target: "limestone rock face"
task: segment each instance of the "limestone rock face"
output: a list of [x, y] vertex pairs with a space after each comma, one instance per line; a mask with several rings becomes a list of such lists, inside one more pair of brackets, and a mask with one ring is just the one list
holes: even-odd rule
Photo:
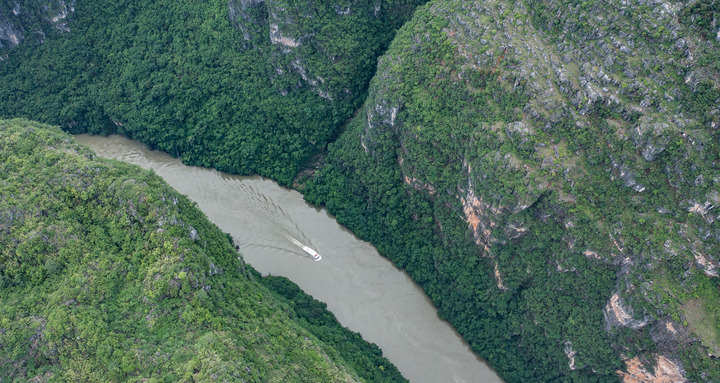
[[652, 373], [637, 357], [625, 361], [627, 367], [627, 371], [620, 371], [617, 373], [621, 376], [623, 383], [684, 383], [688, 381], [684, 378], [684, 371], [680, 366], [665, 356], [660, 355], [655, 359], [656, 365]]
[[[720, 9], [710, 1], [573, 2], [552, 0], [430, 1], [399, 33], [386, 55], [381, 57], [364, 106], [337, 150], [336, 170], [375, 166], [371, 172], [392, 168], [396, 184], [434, 213], [424, 217], [416, 209], [407, 213], [408, 221], [431, 222], [437, 240], [452, 243], [453, 224], [462, 226], [477, 249], [448, 260], [439, 255], [456, 251], [449, 244], [429, 259], [414, 261], [419, 245], [410, 244], [408, 269], [435, 270], [447, 284], [424, 286], [429, 291], [443, 291], [437, 298], [448, 308], [447, 296], [459, 297], [447, 311], [458, 318], [455, 326], [475, 329], [463, 334], [472, 340], [477, 326], [461, 308], [472, 306], [482, 294], [497, 294], [515, 303], [524, 301], [539, 284], [554, 305], [567, 297], [582, 307], [592, 299], [580, 296], [592, 285], [581, 282], [596, 270], [611, 268], [615, 278], [597, 294], [603, 298], [580, 311], [594, 314], [593, 337], [609, 341], [603, 348], [580, 341], [574, 318], [567, 312], [568, 327], [561, 331], [540, 319], [544, 314], [523, 306], [514, 313], [526, 319], [511, 332], [523, 346], [510, 352], [527, 351], [529, 334], [565, 333], [563, 338], [550, 336], [558, 372], [614, 375], [618, 367], [606, 371], [608, 359], [593, 358], [601, 348], [613, 355], [626, 381], [712, 381], [704, 366], [719, 366], [706, 356], [719, 341], [718, 315], [700, 304], [687, 308], [692, 296], [701, 296], [706, 305], [716, 299], [718, 282], [720, 179], [718, 131], [720, 124], [720, 67], [713, 65], [720, 47], [715, 37]], [[359, 177], [372, 206], [392, 189], [374, 190], [390, 176], [372, 178], [370, 172]], [[466, 274], [483, 275], [490, 290], [469, 289]], [[657, 343], [663, 354], [653, 353], [638, 344], [626, 344], [631, 337]], [[683, 324], [671, 337], [665, 323]], [[572, 288], [545, 279], [567, 281], [578, 278]], [[393, 211], [390, 202], [377, 211]], [[457, 264], [483, 265], [470, 270]], [[646, 367], [651, 360], [657, 360], [657, 368]], [[499, 303], [489, 298], [492, 311]], [[631, 351], [641, 359], [627, 359]], [[356, 161], [346, 153], [355, 150]], [[547, 309], [561, 310], [562, 303]]]
[[376, 44], [377, 35], [367, 36], [402, 21], [402, 11], [424, 1], [412, 0], [395, 1], [385, 6], [381, 0], [367, 1], [336, 0], [332, 2], [319, 2], [311, 0], [292, 2], [285, 0], [228, 0], [228, 10], [230, 19], [242, 35], [245, 42], [243, 49], [256, 49], [270, 42], [271, 62], [276, 76], [291, 74], [297, 76], [297, 83], [291, 86], [284, 85], [277, 90], [284, 95], [292, 91], [294, 87], [309, 87], [328, 102], [352, 96], [341, 71], [349, 67], [359, 67], [367, 65], [367, 57], [357, 56], [362, 45]]
[[243, 35], [244, 40], [249, 42], [266, 21], [266, 15], [267, 11], [265, 7], [265, 0], [228, 0], [228, 11], [231, 22], [240, 30]]
[[20, 44], [27, 38], [32, 37], [41, 43], [51, 28], [60, 32], [69, 32], [68, 19], [75, 10], [75, 0], [40, 0], [32, 2], [22, 2], [18, 0], [14, 0], [0, 4], [0, 57], [7, 55], [10, 49]]

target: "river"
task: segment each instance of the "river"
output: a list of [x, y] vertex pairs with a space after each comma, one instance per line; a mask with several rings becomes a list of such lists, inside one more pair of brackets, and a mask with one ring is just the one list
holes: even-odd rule
[[[261, 273], [286, 276], [315, 298], [324, 302], [342, 325], [362, 334], [364, 339], [377, 344], [389, 360], [413, 383], [440, 383], [501, 382], [500, 378], [475, 354], [449, 324], [439, 318], [432, 303], [406, 273], [399, 270], [370, 244], [360, 240], [339, 224], [326, 211], [306, 203], [298, 192], [281, 187], [271, 180], [259, 177], [232, 176], [212, 169], [187, 166], [164, 153], [150, 150], [143, 144], [120, 136], [109, 137], [77, 135], [75, 140], [88, 146], [101, 157], [117, 159], [153, 170], [174, 188], [196, 202], [201, 210], [222, 230], [232, 235], [246, 261]], [[297, 242], [310, 246], [322, 255], [322, 261], [316, 262], [298, 246]]]

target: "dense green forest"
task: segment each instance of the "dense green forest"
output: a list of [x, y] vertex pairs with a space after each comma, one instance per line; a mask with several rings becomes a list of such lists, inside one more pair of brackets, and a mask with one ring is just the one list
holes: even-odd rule
[[[655, 365], [669, 366], [667, 380], [720, 381], [720, 283], [717, 274], [720, 232], [716, 226], [720, 155], [720, 91], [718, 87], [718, 41], [706, 40], [704, 31], [687, 29], [694, 23], [653, 16], [653, 7], [617, 8], [612, 4], [580, 2], [530, 1], [526, 3], [435, 1], [420, 9], [400, 31], [379, 64], [364, 107], [339, 140], [330, 145], [327, 163], [303, 189], [309, 202], [326, 206], [342, 222], [411, 274], [474, 349], [508, 381], [649, 381]], [[603, 44], [620, 36], [635, 48], [627, 53]], [[652, 35], [643, 18], [665, 25], [660, 36]], [[670, 43], [680, 34], [696, 57]], [[681, 11], [684, 15], [706, 9], [694, 4]], [[632, 42], [624, 31], [646, 30]]]
[[[68, 132], [122, 133], [193, 163], [236, 173], [259, 173], [300, 189], [311, 203], [327, 206], [337, 219], [410, 274], [477, 353], [484, 358], [508, 381], [720, 381], [720, 226], [720, 59], [720, 6], [716, 0], [652, 2], [558, 0], [488, 1], [337, 1], [233, 0], [203, 4], [188, 2], [74, 2], [74, 12], [55, 22], [61, 0], [46, 0], [49, 5], [0, 20], [0, 40], [22, 31], [25, 40], [15, 47], [0, 46], [0, 116], [25, 116], [59, 125]], [[309, 331], [332, 334], [314, 302], [283, 280], [262, 280]], [[362, 369], [382, 362], [344, 355]], [[4, 1], [0, 9], [14, 15], [15, 1]]]
[[[182, 158], [186, 163], [213, 167], [228, 172], [269, 176], [288, 185], [301, 166], [338, 134], [340, 126], [360, 104], [380, 55], [419, 0], [387, 0], [377, 7], [374, 1], [338, 1], [334, 6], [325, 2], [276, 0], [261, 2], [245, 0], [229, 2], [235, 11], [230, 19], [227, 0], [201, 1], [82, 1], [72, 1], [75, 10], [66, 23], [70, 32], [51, 26], [45, 28], [45, 38], [29, 38], [11, 51], [0, 66], [0, 117], [22, 117], [53, 124], [71, 132], [120, 133]], [[0, 3], [0, 13], [11, 14], [12, 2]], [[22, 2], [19, 16], [38, 11]], [[25, 34], [37, 37], [32, 31], [40, 21], [33, 21]], [[243, 36], [242, 29], [254, 32]]]
[[20, 381], [199, 381], [312, 382], [329, 381], [406, 382], [375, 345], [339, 325], [323, 304], [312, 299], [287, 279], [276, 277], [263, 278], [241, 259], [228, 236], [208, 221], [192, 202], [175, 191], [153, 173], [124, 163], [100, 159], [57, 128], [23, 120], [0, 120], [0, 381]]

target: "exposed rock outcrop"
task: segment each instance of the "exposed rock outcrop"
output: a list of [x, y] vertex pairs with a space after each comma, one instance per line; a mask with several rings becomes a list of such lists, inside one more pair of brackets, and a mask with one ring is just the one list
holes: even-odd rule
[[[681, 358], [709, 361], [703, 347], [717, 336], [716, 326], [704, 333], [678, 321], [680, 307], [695, 294], [714, 300], [718, 266], [720, 205], [718, 159], [707, 148], [717, 151], [717, 128], [720, 124], [720, 74], [712, 62], [720, 45], [696, 29], [715, 9], [708, 1], [572, 2], [543, 0], [431, 2], [400, 33], [387, 54], [381, 58], [364, 108], [347, 140], [363, 150], [357, 163], [348, 160], [352, 145], [341, 146], [337, 169], [355, 169], [368, 163], [389, 164], [409, 196], [422, 195], [420, 205], [429, 204], [437, 242], [457, 244], [459, 230], [438, 217], [452, 217], [467, 230], [467, 238], [478, 247], [460, 256], [452, 245], [435, 252], [430, 264], [415, 264], [413, 243], [408, 269], [436, 269], [447, 285], [426, 287], [430, 291], [443, 291], [439, 300], [448, 308], [447, 296], [458, 297], [449, 310], [465, 328], [477, 328], [462, 308], [474, 306], [487, 293], [493, 310], [504, 313], [507, 298], [519, 307], [515, 313], [527, 320], [514, 329], [519, 353], [527, 351], [524, 340], [543, 332], [561, 352], [554, 362], [564, 372], [594, 376], [614, 373], [598, 355], [608, 351], [619, 363], [630, 351], [639, 358], [628, 363], [623, 377], [661, 382], [703, 378], [698, 366]], [[593, 312], [594, 325], [579, 325], [568, 311], [543, 323], [532, 294], [551, 297], [552, 311], [600, 299], [582, 312]], [[600, 331], [594, 339], [612, 339], [603, 348], [566, 335], [561, 341], [556, 335], [574, 333], [581, 326], [585, 332]], [[639, 363], [655, 357], [637, 339], [655, 343], [662, 354], [655, 372]], [[467, 288], [467, 273], [488, 276], [487, 290]], [[376, 188], [371, 174], [360, 177], [368, 189]], [[611, 276], [601, 284], [594, 274], [609, 270]], [[579, 297], [592, 286], [604, 286], [590, 297]], [[395, 206], [382, 206], [380, 212], [392, 211]], [[436, 254], [452, 253], [452, 261]], [[484, 265], [470, 271], [465, 268], [475, 264]]]
[[577, 369], [575, 358], [577, 354], [577, 351], [573, 350], [572, 345], [572, 343], [568, 341], [567, 340], [564, 344], [564, 348], [563, 350], [567, 357], [568, 357], [569, 363], [568, 361], [568, 366], [571, 371]]
[[622, 326], [629, 327], [633, 329], [639, 329], [647, 325], [647, 320], [634, 319], [634, 311], [632, 307], [625, 304], [624, 300], [620, 297], [618, 293], [614, 293], [610, 298], [607, 304], [606, 304], [604, 313], [605, 315], [606, 324], [608, 328], [612, 326]]
[[[242, 49], [270, 49], [270, 63], [277, 78], [290, 75], [297, 76], [296, 85], [288, 86], [286, 80], [276, 82], [280, 93], [284, 95], [303, 87], [308, 87], [321, 97], [329, 101], [356, 96], [347, 82], [365, 82], [363, 78], [345, 79], [347, 67], [372, 68], [362, 55], [380, 53], [368, 51], [361, 46], [383, 45], [390, 41], [382, 41], [383, 35], [377, 33], [402, 20], [403, 10], [423, 1], [413, 0], [393, 3], [387, 7], [379, 0], [370, 4], [353, 2], [345, 0], [335, 0], [333, 4], [310, 1], [290, 2], [283, 0], [228, 0], [228, 17], [242, 35], [245, 42]], [[389, 18], [387, 14], [392, 14], [397, 20]], [[343, 40], [340, 45], [335, 40]]]
[[[263, 28], [267, 21], [267, 11], [265, 5], [265, 0], [228, 0], [228, 11], [229, 17], [234, 26], [239, 29], [243, 36], [244, 40], [249, 42], [258, 34], [257, 32]], [[249, 46], [245, 44], [245, 49]]]
[[69, 16], [75, 11], [75, 0], [40, 0], [36, 2], [21, 2], [17, 0], [14, 0], [0, 4], [0, 55], [7, 54], [8, 50], [20, 44], [27, 38], [31, 36], [42, 44], [49, 27], [60, 32], [70, 32], [68, 21]]
[[625, 361], [627, 370], [617, 372], [624, 383], [684, 383], [689, 381], [684, 376], [684, 371], [679, 364], [662, 355], [658, 355], [655, 360], [656, 365], [652, 372], [636, 357]]

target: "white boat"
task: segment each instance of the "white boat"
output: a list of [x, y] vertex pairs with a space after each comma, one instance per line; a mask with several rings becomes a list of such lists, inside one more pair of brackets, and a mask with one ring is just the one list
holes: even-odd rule
[[312, 256], [315, 261], [320, 261], [322, 258], [315, 250], [307, 246], [303, 245], [301, 246], [304, 251]]

